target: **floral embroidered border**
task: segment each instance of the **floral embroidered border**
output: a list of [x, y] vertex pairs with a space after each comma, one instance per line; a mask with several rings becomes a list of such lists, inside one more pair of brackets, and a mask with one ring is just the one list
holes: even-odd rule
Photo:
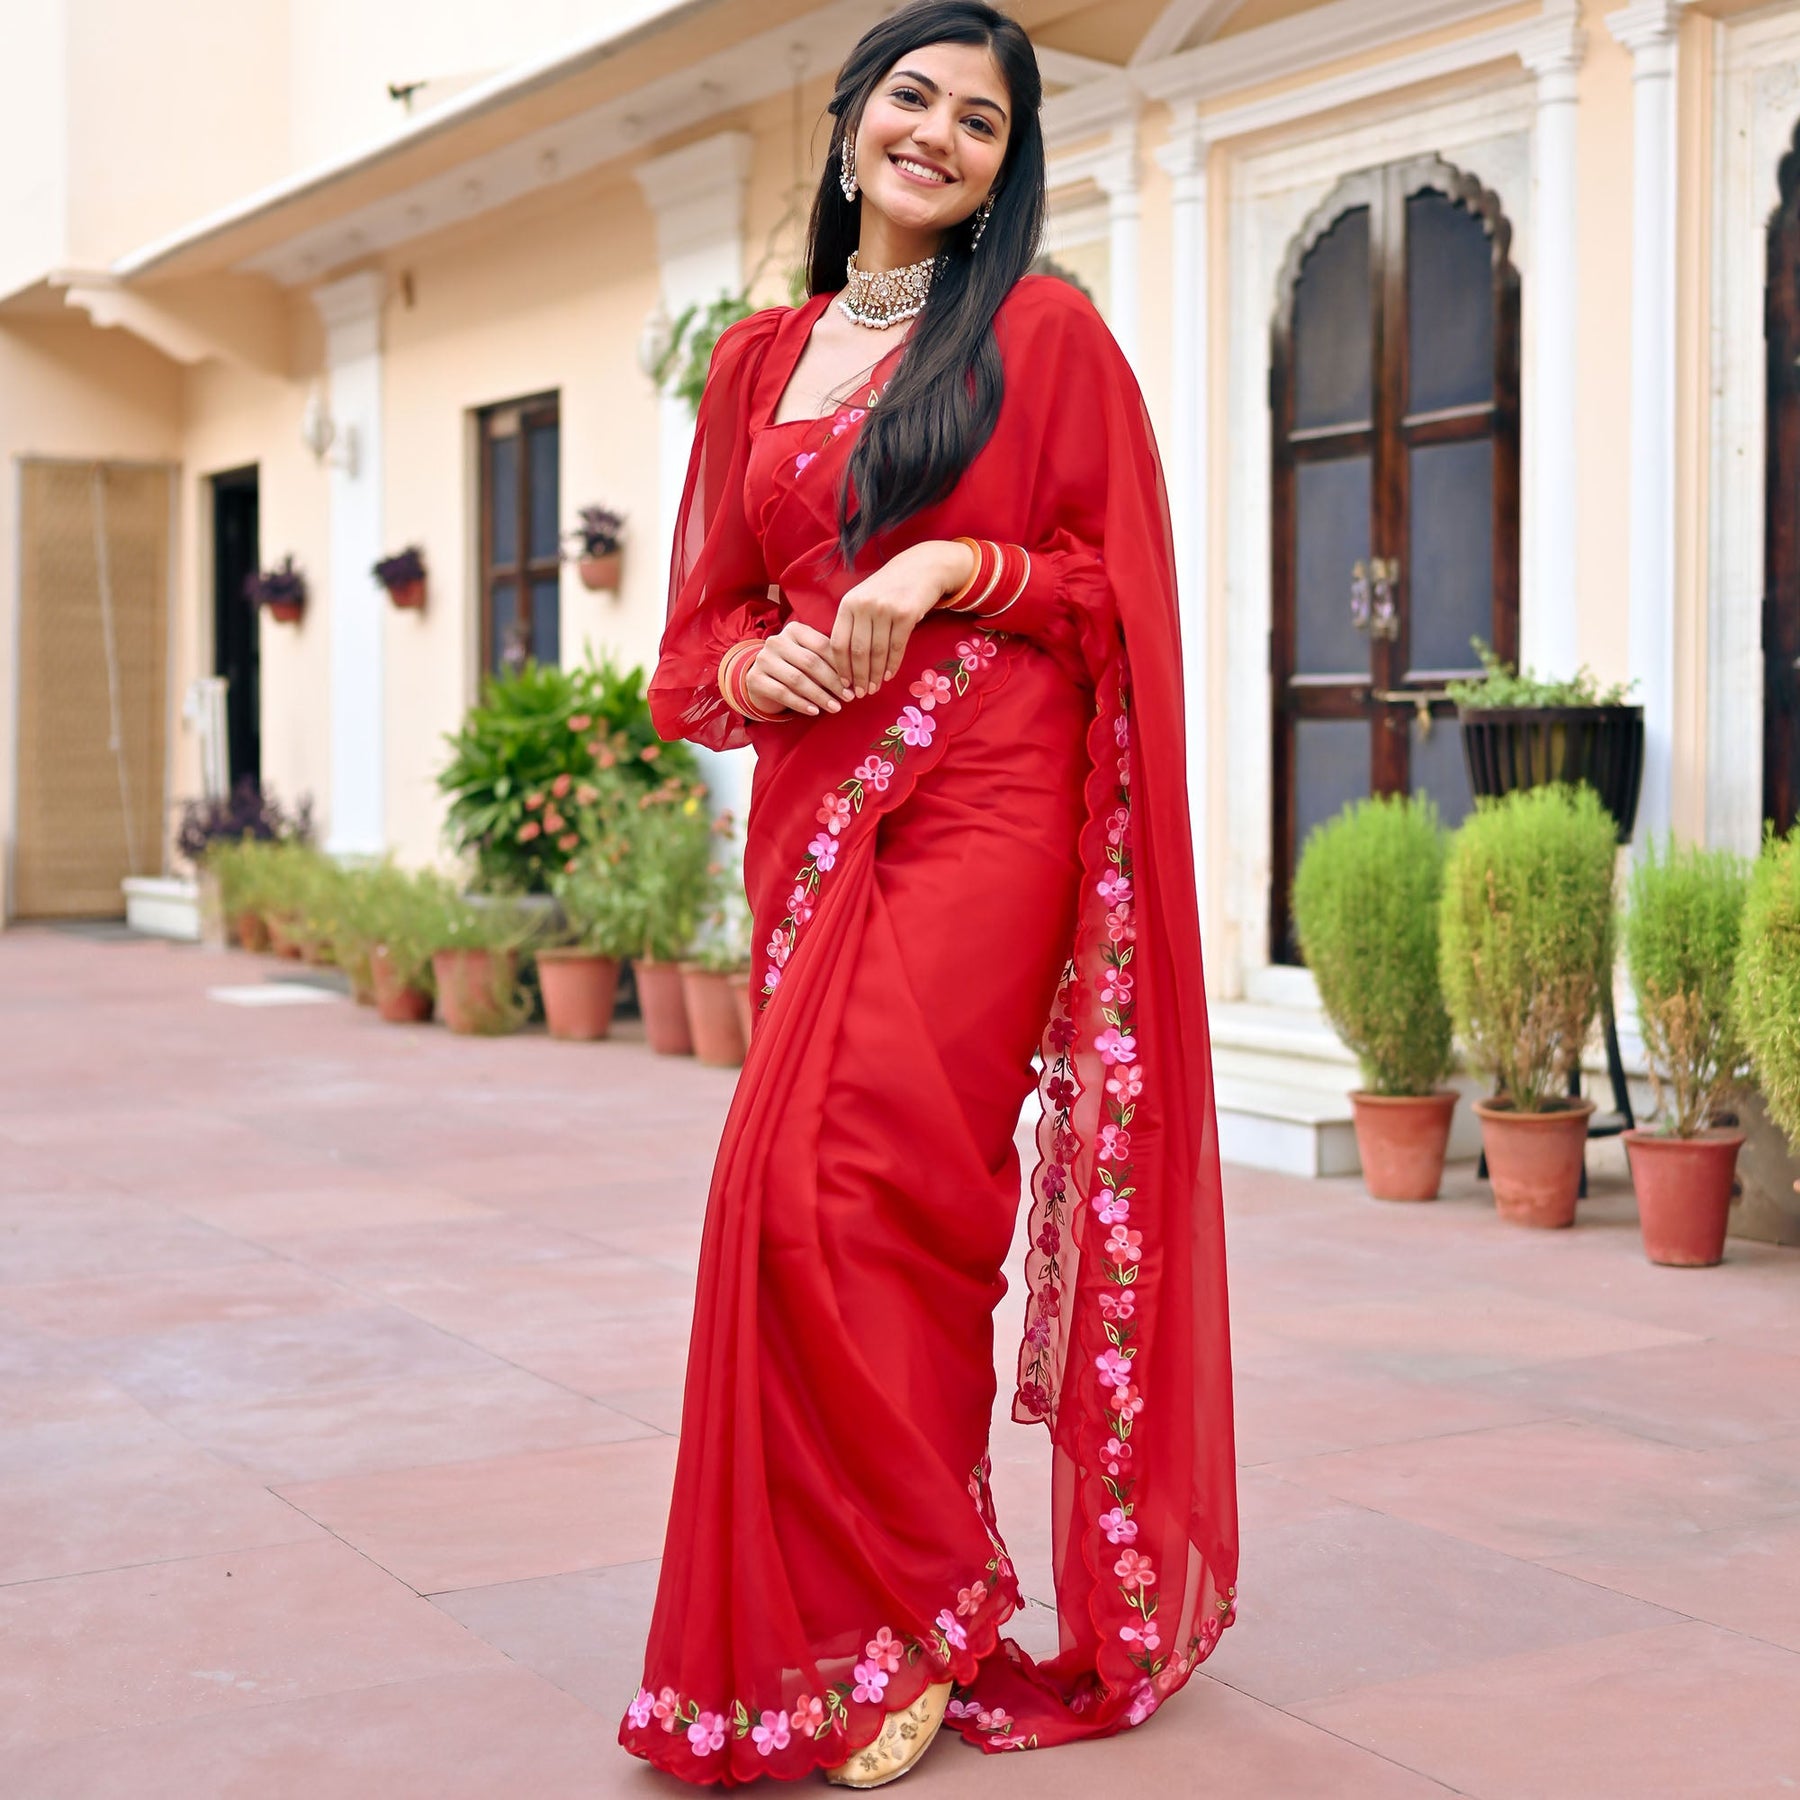
[[839, 857], [841, 833], [862, 810], [869, 795], [885, 792], [910, 749], [931, 744], [939, 721], [936, 709], [965, 694], [974, 675], [993, 663], [999, 647], [993, 638], [978, 634], [957, 642], [956, 653], [923, 672], [909, 689], [914, 699], [871, 745], [861, 764], [833, 790], [824, 794], [816, 819], [822, 828], [807, 845], [807, 855], [797, 871], [786, 911], [765, 949], [768, 960], [757, 1003], [760, 1011], [776, 991], [802, 930], [814, 914], [820, 890]]

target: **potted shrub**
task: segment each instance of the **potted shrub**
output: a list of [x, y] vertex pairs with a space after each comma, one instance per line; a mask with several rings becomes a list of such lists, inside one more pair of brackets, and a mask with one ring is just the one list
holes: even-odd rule
[[567, 942], [538, 950], [537, 961], [547, 1029], [553, 1038], [590, 1042], [608, 1035], [615, 1005], [621, 962], [638, 941], [640, 906], [622, 865], [626, 851], [623, 812], [627, 783], [613, 771], [603, 771], [576, 801], [585, 813], [581, 830], [583, 844], [551, 878], [551, 890], [560, 906]]
[[426, 600], [426, 573], [422, 549], [417, 546], [409, 546], [395, 554], [378, 560], [373, 566], [374, 577], [386, 591], [394, 606], [402, 609], [423, 610]]
[[[746, 902], [741, 891], [728, 895], [710, 915], [693, 956], [682, 964], [682, 980], [689, 1027], [697, 1060], [710, 1066], [735, 1067], [744, 1061], [749, 1039], [748, 1009], [750, 958], [750, 932]], [[714, 878], [722, 883], [727, 878], [724, 868], [714, 865]], [[720, 821], [729, 830], [728, 815]]]
[[1631, 1130], [1625, 1136], [1648, 1260], [1670, 1266], [1710, 1266], [1721, 1261], [1743, 1132], [1717, 1123], [1745, 1074], [1746, 1056], [1731, 996], [1750, 872], [1744, 859], [1730, 853], [1678, 848], [1671, 839], [1660, 851], [1649, 846], [1632, 871], [1624, 924], [1625, 948], [1661, 1130]]
[[713, 851], [714, 826], [705, 809], [705, 784], [672, 776], [649, 794], [640, 796], [626, 820], [620, 865], [635, 907], [633, 953], [638, 996], [648, 1041], [658, 1054], [689, 1054], [694, 1050], [680, 963], [693, 945], [716, 875]]
[[289, 555], [274, 569], [252, 572], [245, 580], [245, 594], [251, 603], [266, 610], [271, 618], [283, 623], [298, 623], [303, 615], [307, 594], [305, 579]]
[[[238, 936], [237, 920], [244, 907], [227, 907], [223, 893], [221, 853], [246, 841], [270, 842], [291, 839], [311, 841], [310, 802], [303, 800], [292, 816], [251, 776], [245, 775], [226, 795], [185, 802], [177, 831], [177, 850], [195, 868], [200, 897], [202, 941], [218, 947]], [[259, 918], [249, 928], [250, 937], [266, 942]]]
[[1476, 1104], [1497, 1210], [1508, 1221], [1548, 1228], [1573, 1223], [1593, 1102], [1568, 1096], [1613, 963], [1615, 824], [1591, 788], [1557, 785], [1518, 790], [1500, 801], [1481, 801], [1452, 839], [1446, 866], [1440, 929], [1440, 969], [1450, 1016], [1475, 1062], [1495, 1077], [1495, 1097]]
[[605, 660], [571, 669], [533, 665], [485, 683], [481, 703], [470, 710], [449, 742], [450, 756], [437, 779], [447, 800], [446, 833], [455, 851], [472, 861], [477, 887], [498, 895], [546, 894], [551, 877], [582, 846], [580, 818], [570, 824], [569, 802], [583, 784], [595, 783], [603, 771], [615, 770], [637, 794], [648, 792], [669, 774], [692, 778], [699, 766], [691, 746], [661, 741], [651, 722], [640, 668], [622, 672]]
[[431, 1019], [435, 1001], [432, 956], [440, 907], [435, 877], [410, 875], [388, 864], [368, 876], [364, 901], [364, 923], [369, 939], [370, 976], [378, 1017], [389, 1023], [421, 1023]]
[[584, 588], [590, 591], [619, 591], [622, 573], [622, 545], [625, 521], [621, 512], [596, 503], [579, 509], [577, 525], [569, 535], [575, 550], [578, 574]]
[[540, 928], [540, 922], [519, 906], [476, 905], [443, 876], [423, 876], [419, 885], [420, 917], [423, 940], [429, 947], [439, 1018], [456, 1034], [497, 1035], [514, 1032], [524, 1025], [531, 1006], [520, 985], [520, 956]]
[[1769, 839], [1752, 872], [1745, 908], [1734, 994], [1737, 1017], [1770, 1117], [1794, 1145], [1800, 1146], [1800, 830], [1799, 826], [1783, 839]]
[[1359, 801], [1310, 835], [1303, 850], [1293, 888], [1293, 908], [1302, 954], [1315, 976], [1322, 1004], [1340, 1038], [1357, 1056], [1364, 1086], [1350, 1096], [1365, 1185], [1373, 1198], [1396, 1200], [1435, 1200], [1439, 1191], [1456, 1094], [1441, 1085], [1452, 1065], [1451, 1030], [1439, 980], [1438, 939], [1445, 847], [1435, 808], [1429, 799], [1394, 796]]

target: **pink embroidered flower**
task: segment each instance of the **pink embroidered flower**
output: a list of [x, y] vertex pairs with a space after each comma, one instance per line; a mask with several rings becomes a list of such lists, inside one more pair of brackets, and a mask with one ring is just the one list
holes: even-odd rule
[[[1130, 1211], [1129, 1201], [1113, 1189], [1103, 1188], [1091, 1197], [1090, 1203], [1100, 1222], [1109, 1225], [1121, 1223], [1128, 1219]], [[1102, 1305], [1104, 1310], [1106, 1296], [1102, 1294]]]
[[815, 816], [835, 836], [850, 822], [853, 810], [852, 803], [848, 796], [834, 792], [824, 794], [821, 806]]
[[839, 411], [832, 426], [832, 436], [838, 437], [858, 423], [865, 415], [865, 409], [856, 408]]
[[1067, 1164], [1073, 1159], [1079, 1147], [1079, 1140], [1073, 1132], [1059, 1127], [1053, 1134], [1051, 1147], [1054, 1159], [1060, 1163]]
[[1120, 1415], [1121, 1421], [1134, 1419], [1143, 1411], [1144, 1403], [1135, 1386], [1127, 1385], [1114, 1390], [1110, 1400], [1111, 1408]]
[[1120, 1322], [1129, 1320], [1135, 1314], [1135, 1298], [1130, 1288], [1109, 1288], [1101, 1291], [1099, 1298], [1099, 1306], [1102, 1317], [1107, 1320]]
[[1131, 1362], [1115, 1348], [1110, 1347], [1094, 1359], [1102, 1387], [1112, 1389], [1128, 1385], [1131, 1377]]
[[1154, 1585], [1155, 1575], [1150, 1556], [1126, 1548], [1115, 1564], [1113, 1572], [1118, 1578], [1123, 1589], [1129, 1594]]
[[836, 864], [839, 847], [836, 837], [827, 832], [820, 832], [807, 845], [808, 855], [813, 858], [820, 870], [829, 872]]
[[779, 986], [782, 978], [782, 971], [773, 964], [766, 968], [765, 974], [764, 991], [771, 993]]
[[1046, 1082], [1043, 1089], [1044, 1097], [1053, 1111], [1062, 1111], [1071, 1108], [1077, 1096], [1077, 1090], [1074, 1083], [1065, 1076], [1057, 1075]]
[[1096, 1522], [1111, 1544], [1117, 1545], [1134, 1543], [1138, 1534], [1137, 1522], [1129, 1517], [1121, 1507], [1115, 1507], [1100, 1516]]
[[805, 1735], [813, 1735], [819, 1732], [824, 1723], [825, 1709], [822, 1699], [802, 1693], [797, 1699], [789, 1717], [792, 1730]]
[[1110, 1232], [1105, 1247], [1108, 1256], [1114, 1261], [1121, 1264], [1135, 1264], [1141, 1261], [1142, 1251], [1142, 1232], [1130, 1230], [1125, 1224], [1115, 1224]]
[[1030, 1747], [1030, 1740], [1022, 1736], [1009, 1734], [995, 1736], [989, 1741], [994, 1749], [1004, 1751], [1017, 1750]]
[[1053, 1163], [1045, 1166], [1041, 1177], [1043, 1189], [1046, 1197], [1052, 1200], [1059, 1200], [1066, 1191], [1067, 1176], [1066, 1171], [1061, 1165]]
[[873, 1661], [864, 1661], [855, 1665], [852, 1672], [854, 1683], [852, 1698], [857, 1702], [879, 1704], [882, 1700], [889, 1678], [888, 1672]]
[[1103, 1448], [1102, 1455], [1106, 1472], [1116, 1477], [1129, 1462], [1132, 1454], [1132, 1448], [1129, 1442], [1115, 1437], [1110, 1437]]
[[958, 642], [956, 649], [965, 670], [975, 672], [983, 662], [992, 660], [997, 653], [998, 646], [992, 639], [979, 635]]
[[908, 690], [918, 701], [921, 708], [929, 712], [939, 703], [950, 699], [953, 689], [949, 677], [935, 670], [925, 670]]
[[808, 466], [817, 459], [817, 452], [802, 452], [797, 455], [795, 461], [795, 475], [798, 476], [804, 473]]
[[642, 1729], [648, 1725], [653, 1715], [654, 1697], [648, 1689], [641, 1687], [628, 1709], [628, 1720], [633, 1728]]
[[671, 1687], [665, 1686], [659, 1692], [652, 1706], [652, 1714], [665, 1731], [672, 1733], [678, 1721], [679, 1702], [677, 1692]]
[[996, 1708], [990, 1711], [979, 1712], [976, 1716], [977, 1727], [984, 1732], [999, 1733], [1010, 1731], [1015, 1721], [1001, 1709]]
[[884, 1626], [865, 1646], [865, 1656], [879, 1668], [890, 1674], [899, 1671], [904, 1655], [904, 1645], [893, 1633], [890, 1628]]
[[1127, 747], [1130, 740], [1129, 715], [1123, 709], [1114, 716], [1115, 743], [1122, 749]]
[[1129, 1003], [1134, 983], [1133, 971], [1119, 967], [1109, 968], [1103, 980], [1101, 998], [1103, 1003]]
[[1135, 1036], [1131, 1034], [1121, 1034], [1117, 1027], [1109, 1026], [1094, 1039], [1094, 1047], [1106, 1064], [1111, 1065], [1133, 1062], [1136, 1054]]
[[1128, 1103], [1136, 1098], [1142, 1091], [1144, 1080], [1142, 1065], [1134, 1062], [1131, 1066], [1118, 1066], [1106, 1081], [1106, 1089], [1123, 1103]]
[[1050, 1321], [1040, 1315], [1031, 1322], [1024, 1335], [1026, 1343], [1036, 1350], [1042, 1350], [1047, 1346], [1051, 1335]]
[[982, 1709], [981, 1704], [974, 1700], [964, 1700], [952, 1697], [947, 1704], [946, 1713], [949, 1718], [964, 1718], [977, 1717]]
[[1136, 930], [1131, 918], [1130, 905], [1126, 904], [1109, 911], [1106, 916], [1106, 926], [1109, 939], [1116, 944], [1135, 942]]
[[1130, 1158], [1130, 1134], [1128, 1129], [1111, 1123], [1101, 1127], [1098, 1140], [1098, 1157], [1100, 1161], [1127, 1162]]
[[954, 1614], [947, 1608], [940, 1611], [936, 1618], [935, 1623], [951, 1646], [957, 1650], [965, 1649], [968, 1643], [965, 1630]]
[[803, 886], [796, 886], [787, 903], [787, 911], [795, 918], [796, 925], [803, 924], [809, 920], [814, 910], [807, 889]]
[[1139, 1644], [1146, 1652], [1153, 1653], [1160, 1645], [1160, 1635], [1153, 1620], [1146, 1622], [1141, 1628], [1128, 1623], [1121, 1626], [1118, 1634], [1121, 1640], [1128, 1644]]
[[762, 1711], [760, 1721], [752, 1730], [751, 1735], [759, 1753], [765, 1757], [780, 1749], [785, 1749], [790, 1741], [790, 1728], [787, 1716], [781, 1711]]
[[896, 766], [889, 760], [871, 752], [854, 771], [855, 777], [865, 782], [877, 792], [884, 792], [889, 785]]
[[1047, 1221], [1040, 1231], [1035, 1241], [1036, 1247], [1047, 1256], [1054, 1256], [1060, 1247], [1061, 1237], [1060, 1230], [1054, 1222]]
[[923, 712], [917, 705], [904, 706], [896, 728], [902, 741], [911, 746], [928, 746], [936, 730], [936, 720]]
[[708, 1755], [723, 1749], [726, 1733], [726, 1720], [722, 1714], [703, 1711], [687, 1728], [687, 1735], [690, 1746], [697, 1755]]
[[1127, 1714], [1128, 1723], [1132, 1725], [1140, 1724], [1156, 1710], [1159, 1700], [1151, 1684], [1147, 1681], [1142, 1683], [1135, 1689]]
[[1047, 1389], [1037, 1382], [1023, 1382], [1017, 1390], [1019, 1405], [1033, 1417], [1044, 1417], [1049, 1413], [1050, 1397]]
[[1098, 882], [1097, 891], [1109, 907], [1124, 904], [1132, 898], [1131, 881], [1122, 873], [1109, 872]]
[[772, 960], [777, 969], [784, 967], [792, 948], [793, 933], [779, 927], [774, 931], [770, 941], [766, 948], [766, 953]]
[[1119, 805], [1109, 814], [1107, 822], [1107, 835], [1109, 844], [1117, 846], [1122, 843], [1130, 822], [1130, 814], [1128, 808]]
[[1061, 1295], [1059, 1290], [1047, 1282], [1035, 1295], [1041, 1314], [1047, 1318], [1056, 1318], [1061, 1312]]
[[989, 1590], [985, 1582], [978, 1579], [969, 1586], [959, 1590], [956, 1610], [959, 1617], [971, 1617], [986, 1601], [989, 1595]]

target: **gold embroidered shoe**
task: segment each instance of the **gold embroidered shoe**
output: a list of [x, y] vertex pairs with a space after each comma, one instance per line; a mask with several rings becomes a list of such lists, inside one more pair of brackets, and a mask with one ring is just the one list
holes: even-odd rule
[[923, 1755], [943, 1723], [952, 1686], [947, 1682], [928, 1686], [908, 1708], [888, 1715], [877, 1738], [842, 1764], [824, 1771], [828, 1783], [855, 1789], [870, 1789], [884, 1786], [905, 1774]]

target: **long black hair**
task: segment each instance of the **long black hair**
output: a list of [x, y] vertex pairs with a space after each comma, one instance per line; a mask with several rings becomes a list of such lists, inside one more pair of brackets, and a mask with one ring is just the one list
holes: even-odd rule
[[1000, 304], [1037, 255], [1046, 213], [1045, 155], [1039, 113], [1043, 87], [1033, 46], [1020, 24], [980, 0], [913, 0], [866, 32], [842, 66], [828, 110], [834, 121], [830, 146], [810, 217], [807, 251], [809, 293], [835, 292], [844, 285], [847, 260], [860, 238], [861, 197], [847, 202], [840, 186], [841, 157], [874, 90], [907, 53], [938, 43], [976, 44], [991, 51], [1009, 89], [1011, 121], [1007, 149], [992, 193], [993, 207], [976, 248], [973, 219], [946, 234], [926, 306], [913, 328], [896, 372], [858, 434], [839, 507], [840, 553], [851, 564], [873, 537], [947, 496], [989, 438], [998, 419], [1005, 384], [992, 323]]

